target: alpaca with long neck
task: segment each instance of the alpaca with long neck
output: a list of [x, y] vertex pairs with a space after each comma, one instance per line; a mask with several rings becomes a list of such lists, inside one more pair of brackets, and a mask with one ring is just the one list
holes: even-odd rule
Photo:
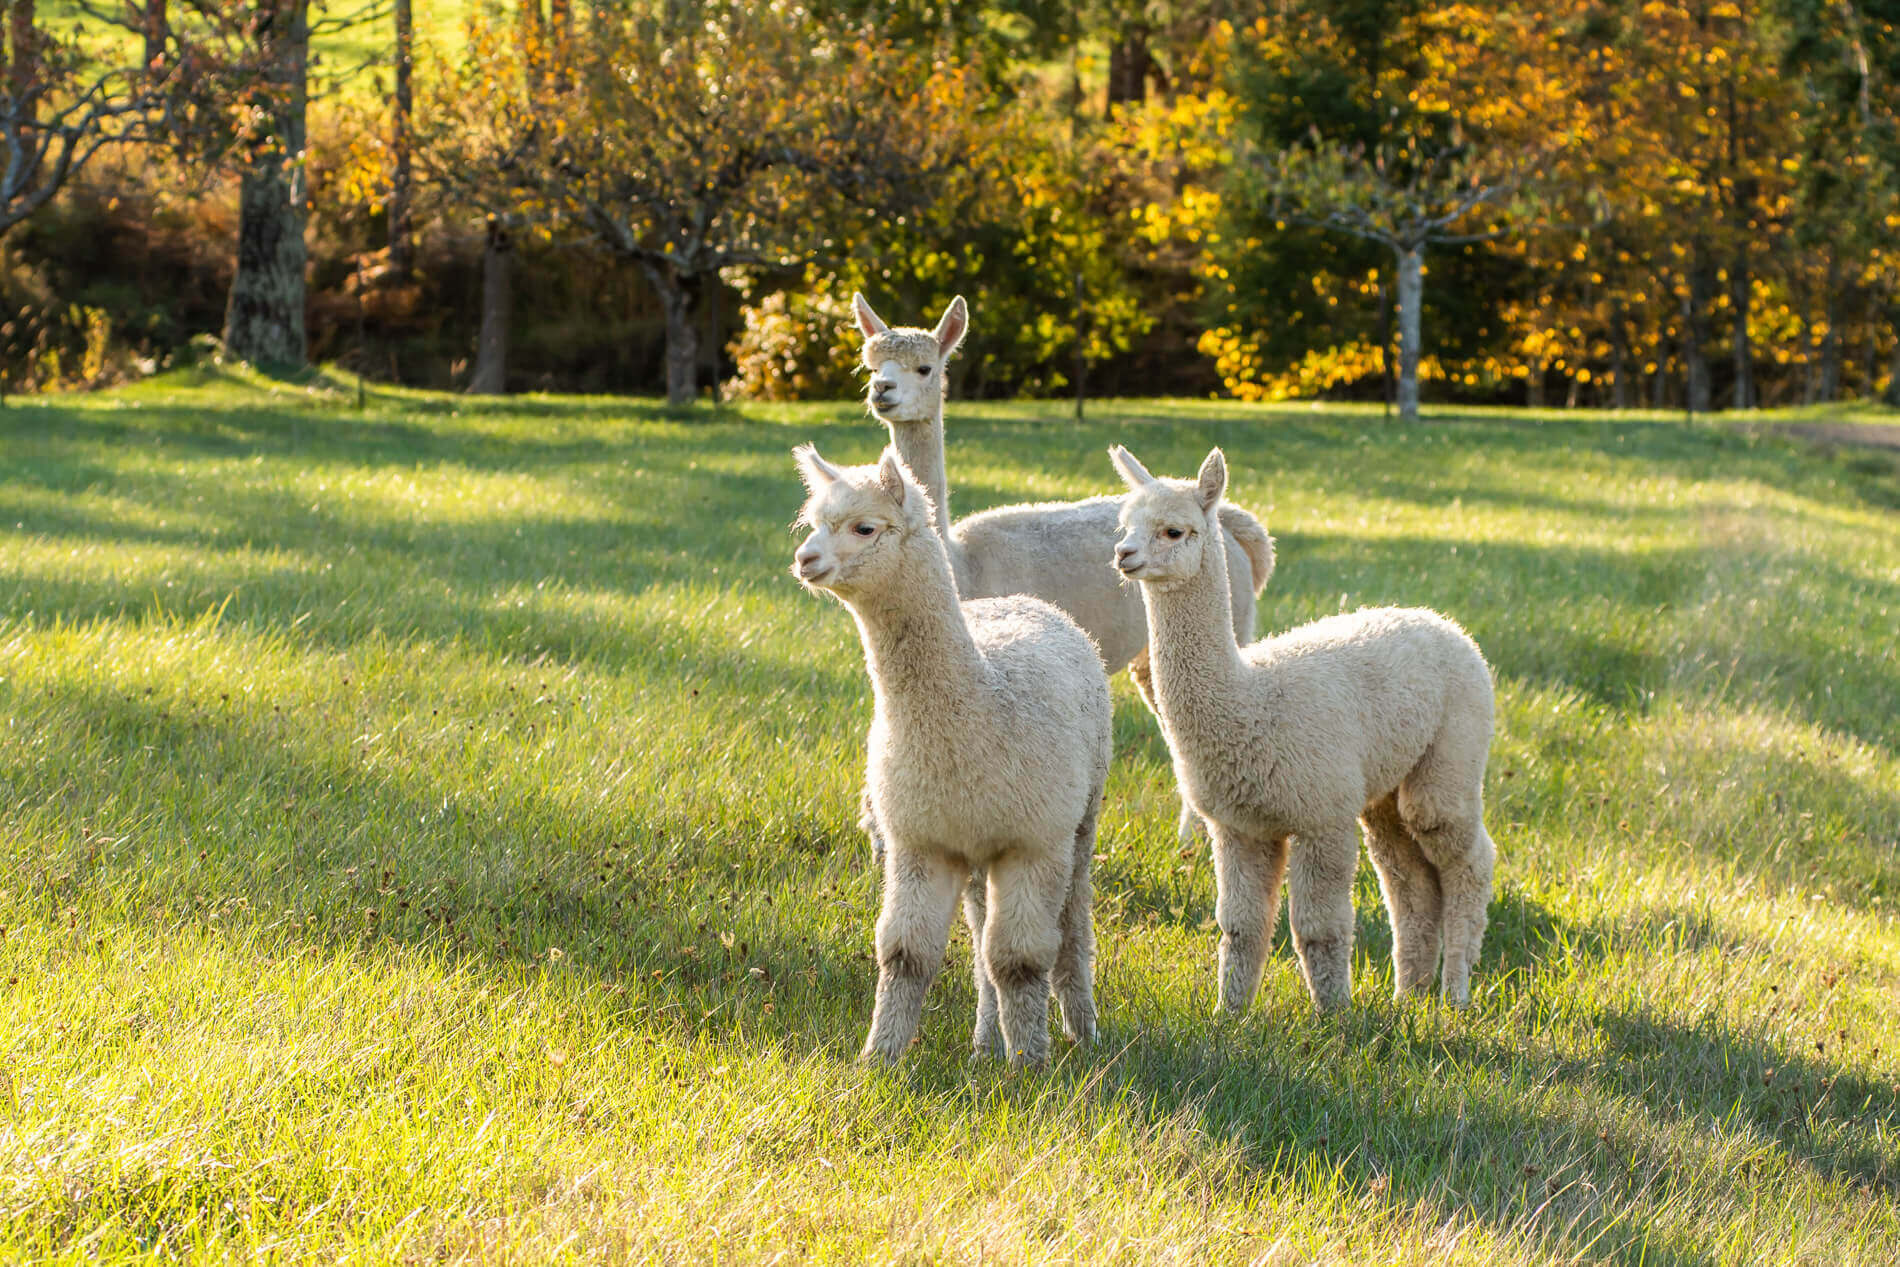
[[[964, 599], [1026, 593], [1061, 608], [1094, 640], [1109, 674], [1128, 666], [1144, 701], [1154, 707], [1148, 672], [1148, 632], [1140, 593], [1104, 564], [1117, 537], [1120, 497], [1004, 506], [953, 522], [950, 516], [943, 413], [946, 368], [968, 329], [967, 305], [960, 295], [952, 301], [933, 330], [888, 326], [860, 293], [853, 295], [854, 314], [865, 341], [861, 358], [870, 375], [866, 398], [873, 415], [886, 425], [894, 449], [928, 491], [961, 595]], [[1256, 595], [1264, 588], [1273, 568], [1272, 542], [1257, 518], [1240, 508], [1223, 505], [1233, 633], [1243, 644], [1253, 638]], [[1194, 821], [1184, 805], [1178, 828], [1183, 839], [1191, 837]]]
[[841, 599], [857, 621], [876, 702], [867, 747], [867, 796], [885, 839], [883, 907], [875, 930], [879, 985], [863, 1058], [896, 1061], [916, 1034], [927, 989], [941, 965], [959, 891], [972, 936], [979, 1010], [973, 1041], [978, 1053], [993, 1052], [1000, 1034], [1012, 1063], [1041, 1064], [1048, 1055], [1048, 1000], [1053, 986], [1069, 1038], [1086, 1043], [1095, 1037], [1090, 869], [1111, 744], [1111, 704], [1097, 649], [1073, 621], [1048, 604], [1026, 596], [960, 601], [942, 535], [933, 526], [933, 503], [890, 449], [874, 467], [839, 468], [805, 445], [795, 453], [809, 496], [800, 519], [811, 531], [796, 553], [795, 574], [805, 586]]
[[1382, 607], [1329, 617], [1244, 647], [1232, 637], [1220, 501], [1228, 482], [1224, 455], [1213, 449], [1195, 481], [1157, 479], [1119, 445], [1110, 454], [1129, 489], [1114, 557], [1119, 572], [1139, 583], [1148, 613], [1155, 698], [1183, 794], [1211, 827], [1216, 871], [1220, 1006], [1232, 1013], [1244, 1012], [1256, 994], [1285, 875], [1293, 940], [1310, 993], [1322, 1009], [1341, 1005], [1349, 998], [1358, 819], [1392, 920], [1397, 994], [1428, 990], [1441, 962], [1442, 994], [1454, 1006], [1466, 1004], [1492, 890], [1495, 848], [1482, 823], [1482, 781], [1494, 724], [1493, 684], [1482, 654], [1462, 629], [1435, 612]]

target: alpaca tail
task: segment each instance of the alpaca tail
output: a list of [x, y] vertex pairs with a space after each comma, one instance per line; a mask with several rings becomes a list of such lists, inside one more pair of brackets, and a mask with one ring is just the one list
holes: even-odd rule
[[1250, 512], [1224, 503], [1219, 509], [1220, 523], [1223, 531], [1239, 545], [1248, 557], [1252, 570], [1252, 591], [1256, 597], [1263, 591], [1274, 570], [1274, 548], [1272, 539], [1258, 519]]

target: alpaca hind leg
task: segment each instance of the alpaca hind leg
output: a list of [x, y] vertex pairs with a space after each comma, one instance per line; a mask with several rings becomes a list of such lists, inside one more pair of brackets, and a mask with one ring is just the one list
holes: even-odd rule
[[1213, 830], [1213, 849], [1216, 871], [1216, 921], [1221, 930], [1219, 954], [1218, 1007], [1229, 1015], [1241, 1015], [1249, 1008], [1257, 992], [1278, 911], [1282, 879], [1287, 868], [1288, 844], [1284, 838], [1264, 843], [1246, 838], [1216, 823]]
[[939, 856], [914, 854], [895, 844], [887, 859], [883, 907], [875, 932], [879, 975], [871, 1025], [860, 1059], [896, 1062], [916, 1036], [926, 992], [942, 964], [958, 892], [966, 873]]
[[1441, 984], [1443, 1000], [1455, 1007], [1465, 1007], [1470, 1001], [1470, 976], [1479, 958], [1493, 887], [1495, 846], [1481, 822], [1474, 820], [1440, 826], [1418, 835], [1423, 850], [1436, 863], [1444, 895], [1444, 945]]
[[1354, 933], [1352, 887], [1357, 858], [1357, 834], [1348, 821], [1298, 839], [1291, 852], [1288, 881], [1290, 922], [1294, 943], [1311, 996], [1319, 1010], [1330, 1010], [1347, 1004], [1351, 990], [1351, 957]]
[[1060, 1008], [1064, 1033], [1073, 1043], [1092, 1044], [1097, 1036], [1097, 1013], [1093, 995], [1095, 945], [1092, 922], [1092, 893], [1091, 872], [1100, 804], [1099, 792], [1076, 831], [1072, 870], [1067, 894], [1059, 919], [1060, 944], [1052, 973], [1052, 983]]
[[881, 871], [885, 861], [886, 846], [875, 818], [875, 812], [868, 783], [861, 791], [859, 827], [866, 833], [869, 842], [873, 867]]
[[1367, 848], [1378, 877], [1392, 926], [1395, 998], [1429, 990], [1438, 967], [1441, 945], [1442, 892], [1438, 873], [1402, 821], [1394, 793], [1367, 807], [1362, 817]]
[[1482, 780], [1490, 730], [1473, 726], [1445, 734], [1432, 744], [1400, 786], [1396, 803], [1405, 825], [1438, 872], [1443, 898], [1443, 954], [1440, 989], [1446, 1002], [1461, 1007], [1468, 1003], [1470, 974], [1477, 961], [1493, 889], [1494, 845], [1482, 826]]
[[1061, 945], [1060, 917], [1070, 889], [1071, 858], [1066, 850], [1056, 856], [1026, 857], [1020, 854], [1007, 855], [991, 863], [984, 948], [989, 970], [997, 992], [1000, 1022], [1011, 1064], [1039, 1066], [1046, 1061], [1049, 1049], [1048, 1018], [1052, 971]]
[[979, 1056], [996, 1056], [1002, 1054], [996, 991], [989, 973], [984, 950], [983, 933], [986, 920], [987, 872], [981, 868], [973, 873], [965, 887], [964, 896], [965, 919], [971, 934], [974, 983], [977, 997], [977, 1014], [972, 1042], [974, 1052]]

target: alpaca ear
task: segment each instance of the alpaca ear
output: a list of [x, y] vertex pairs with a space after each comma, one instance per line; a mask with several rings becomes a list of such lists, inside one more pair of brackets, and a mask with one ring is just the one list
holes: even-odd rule
[[1223, 451], [1216, 446], [1208, 455], [1201, 466], [1197, 479], [1197, 496], [1204, 510], [1210, 510], [1220, 501], [1226, 489], [1228, 477]]
[[967, 306], [963, 296], [957, 295], [944, 312], [933, 333], [942, 355], [946, 357], [956, 350], [961, 343], [967, 331], [968, 321]]
[[812, 494], [818, 494], [843, 477], [842, 471], [821, 457], [813, 444], [807, 443], [795, 447], [793, 455], [803, 482]]
[[852, 305], [858, 328], [864, 337], [868, 339], [888, 331], [889, 327], [874, 311], [861, 292], [853, 292]]
[[913, 479], [902, 463], [893, 447], [887, 447], [882, 454], [877, 471], [877, 477], [880, 488], [894, 500], [900, 509], [905, 507], [910, 496], [910, 489]]
[[1123, 445], [1113, 445], [1108, 451], [1111, 460], [1120, 475], [1131, 490], [1137, 491], [1156, 482], [1154, 477]]

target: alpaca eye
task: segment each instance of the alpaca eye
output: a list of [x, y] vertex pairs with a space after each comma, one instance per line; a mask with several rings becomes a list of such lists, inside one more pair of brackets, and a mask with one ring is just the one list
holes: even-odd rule
[[1167, 537], [1172, 540], [1180, 540], [1184, 535], [1184, 530], [1178, 527], [1171, 527], [1166, 530]]
[[918, 367], [917, 372], [922, 376], [929, 376], [932, 367], [925, 366], [923, 367]]
[[877, 530], [874, 525], [867, 523], [860, 523], [855, 525], [853, 531], [861, 537], [869, 537], [874, 536]]

